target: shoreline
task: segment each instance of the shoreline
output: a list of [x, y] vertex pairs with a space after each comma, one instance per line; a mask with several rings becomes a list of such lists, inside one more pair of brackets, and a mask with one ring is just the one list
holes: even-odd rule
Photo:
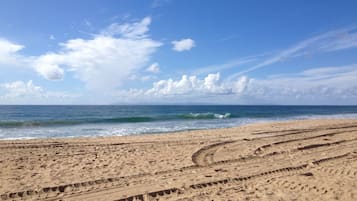
[[[0, 200], [46, 200], [50, 199], [77, 200], [128, 200], [136, 198], [140, 200], [151, 200], [155, 197], [161, 200], [195, 200], [216, 199], [220, 200], [252, 198], [259, 200], [298, 199], [320, 199], [331, 200], [335, 197], [346, 200], [354, 200], [357, 196], [357, 192], [353, 186], [357, 186], [357, 119], [311, 119], [303, 120], [249, 124], [237, 127], [174, 132], [168, 133], [121, 136], [58, 138], [18, 140], [0, 140], [0, 181]], [[286, 183], [297, 186], [300, 190], [293, 190], [284, 188]], [[328, 168], [338, 172], [338, 175], [331, 175]], [[306, 190], [320, 184], [319, 190]], [[300, 186], [308, 185], [304, 191]], [[255, 187], [259, 190], [249, 190]]]
[[173, 131], [169, 131], [146, 133], [128, 134], [122, 135], [96, 135], [78, 136], [56, 137], [34, 137], [12, 138], [0, 138], [0, 142], [5, 141], [22, 141], [45, 140], [59, 140], [74, 139], [74, 140], [78, 138], [80, 139], [105, 138], [116, 138], [136, 136], [147, 136], [165, 135], [178, 134], [182, 133], [184, 134], [188, 132], [199, 132], [207, 130], [235, 129], [241, 127], [243, 127], [253, 125], [281, 123], [295, 122], [302, 121], [323, 121], [328, 120], [326, 121], [331, 121], [338, 120], [336, 121], [345, 120], [357, 120], [357, 117], [347, 117], [343, 118], [339, 117], [331, 117], [331, 115], [327, 115], [326, 118], [309, 118], [303, 119], [271, 120], [265, 120], [252, 122], [235, 126], [229, 127], [208, 128], [204, 129], [192, 129]]

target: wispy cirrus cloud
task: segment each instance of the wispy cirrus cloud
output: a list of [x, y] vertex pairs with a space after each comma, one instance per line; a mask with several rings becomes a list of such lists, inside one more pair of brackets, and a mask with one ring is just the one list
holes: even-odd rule
[[255, 79], [247, 88], [246, 95], [262, 102], [280, 104], [355, 104], [357, 100], [357, 84], [355, 81], [357, 77], [357, 64], [350, 64], [352, 65], [344, 66], [326, 67], [310, 69], [293, 75], [281, 75], [276, 77], [265, 79]]
[[151, 8], [158, 8], [163, 6], [171, 2], [173, 0], [153, 0], [151, 4]]
[[[310, 69], [291, 75], [274, 75], [264, 79], [255, 79], [244, 75], [247, 73], [286, 60], [307, 55], [344, 50], [357, 47], [357, 27], [352, 27], [335, 30], [303, 40], [288, 48], [270, 56], [266, 54], [242, 58], [217, 65], [212, 65], [187, 72], [179, 78], [163, 79], [154, 74], [160, 72], [160, 67], [158, 63], [151, 63], [149, 58], [155, 53], [162, 43], [151, 38], [148, 33], [152, 18], [147, 17], [136, 22], [113, 24], [86, 39], [82, 38], [76, 38], [62, 42], [59, 49], [36, 56], [26, 56], [21, 54], [21, 50], [25, 48], [24, 46], [5, 39], [0, 39], [0, 64], [22, 66], [28, 66], [44, 78], [51, 80], [61, 80], [68, 74], [82, 81], [88, 88], [96, 90], [101, 94], [109, 94], [117, 92], [118, 86], [128, 80], [134, 81], [139, 80], [147, 83], [151, 80], [155, 80], [150, 88], [141, 88], [118, 92], [122, 100], [124, 96], [133, 103], [139, 99], [148, 103], [158, 101], [176, 102], [182, 98], [187, 102], [201, 102], [243, 104], [297, 104], [312, 104], [316, 103], [325, 104], [345, 104], [357, 102], [357, 87], [355, 83], [357, 76], [357, 65], [337, 66]], [[66, 97], [66, 93], [48, 91], [32, 82], [17, 81], [9, 83], [4, 83], [0, 85], [2, 102], [15, 102], [19, 99], [31, 102], [31, 96], [39, 100], [45, 97], [59, 98]], [[190, 38], [173, 42], [174, 51], [187, 51], [195, 46], [195, 42]], [[235, 69], [237, 73], [225, 79], [220, 72]], [[244, 70], [237, 71], [249, 65], [250, 67]], [[141, 76], [140, 71], [147, 74]]]
[[215, 72], [222, 72], [222, 71], [230, 69], [235, 68], [257, 61], [258, 61], [259, 56], [260, 57], [264, 55], [255, 55], [257, 56], [253, 56], [241, 58], [229, 61], [225, 63], [221, 64], [206, 66], [207, 67], [198, 68], [192, 71], [191, 73], [195, 75], [201, 75], [210, 73]]
[[[180, 80], [171, 78], [154, 82], [152, 87], [146, 90], [140, 89], [132, 89], [121, 94], [128, 93], [145, 102], [150, 104], [150, 101], [177, 102], [179, 96], [187, 103], [214, 103], [219, 104], [223, 103], [236, 104], [353, 104], [357, 102], [357, 85], [355, 81], [357, 78], [357, 64], [353, 64], [345, 66], [317, 67], [293, 74], [286, 74], [272, 75], [264, 79], [257, 79], [244, 76], [244, 74], [285, 60], [306, 55], [342, 50], [357, 47], [356, 39], [357, 33], [357, 28], [351, 28], [339, 29], [315, 36], [297, 43], [291, 47], [265, 59], [260, 59], [266, 56], [266, 54], [255, 57], [249, 57], [242, 59], [236, 60], [220, 65], [214, 65], [198, 69], [192, 71], [193, 76], [183, 75]], [[252, 63], [254, 64], [251, 68], [241, 71], [225, 79], [221, 78], [220, 73], [211, 73], [214, 72], [219, 72], [236, 67], [240, 67]], [[198, 75], [206, 75], [203, 79]], [[205, 81], [210, 79], [210, 83]]]
[[281, 51], [278, 53], [256, 64], [251, 67], [244, 70], [240, 71], [230, 77], [233, 78], [250, 72], [282, 61], [290, 59], [290, 58], [327, 52], [335, 51], [357, 47], [357, 26], [334, 30], [309, 38], [299, 42], [291, 47]]

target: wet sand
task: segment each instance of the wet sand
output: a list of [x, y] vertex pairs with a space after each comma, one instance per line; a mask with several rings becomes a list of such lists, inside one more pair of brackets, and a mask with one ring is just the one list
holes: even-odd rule
[[258, 124], [250, 125], [234, 128], [192, 131], [167, 134], [142, 135], [138, 136], [58, 139], [26, 140], [12, 140], [0, 141], [0, 200], [146, 200], [264, 200], [357, 200], [357, 120], [335, 120], [307, 120]]

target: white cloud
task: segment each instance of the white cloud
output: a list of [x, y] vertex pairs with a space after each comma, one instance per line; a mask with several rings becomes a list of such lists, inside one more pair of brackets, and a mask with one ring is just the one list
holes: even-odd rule
[[150, 80], [157, 79], [157, 76], [148, 75], [140, 77], [141, 82], [142, 81], [146, 81]]
[[0, 38], [0, 64], [9, 64], [14, 65], [18, 63], [18, 58], [19, 60], [20, 55], [18, 55], [18, 52], [24, 48], [24, 46], [10, 42], [10, 41], [3, 39]]
[[183, 75], [179, 80], [170, 79], [154, 82], [152, 88], [147, 90], [139, 89], [132, 89], [124, 91], [119, 91], [115, 96], [120, 98], [120, 103], [138, 103], [142, 104], [155, 103], [155, 104], [162, 103], [162, 104], [169, 103], [215, 103], [219, 104], [232, 103], [233, 99], [241, 96], [246, 89], [251, 79], [244, 77], [241, 78], [232, 83], [227, 83], [222, 81], [219, 72], [214, 74], [209, 74], [202, 78], [194, 76]]
[[113, 24], [100, 34], [95, 36], [91, 39], [73, 39], [61, 44], [62, 49], [56, 53], [49, 53], [39, 56], [34, 63], [34, 67], [38, 73], [47, 79], [52, 80], [62, 79], [65, 69], [74, 73], [81, 81], [85, 82], [90, 89], [99, 90], [110, 90], [117, 87], [133, 73], [137, 70], [145, 66], [151, 56], [162, 43], [153, 40], [146, 35], [151, 19], [145, 17], [142, 21], [129, 24]]
[[17, 52], [22, 49], [25, 48], [21, 45], [15, 44], [8, 41], [4, 39], [0, 39], [0, 55], [9, 54]]
[[55, 40], [55, 36], [54, 35], [50, 35], [49, 38], [51, 40]]
[[209, 66], [200, 68], [193, 70], [192, 74], [199, 75], [207, 74], [213, 72], [218, 72], [233, 68], [235, 68], [243, 65], [249, 63], [256, 61], [256, 59], [261, 55], [256, 55], [258, 56], [254, 56], [243, 58], [238, 59], [224, 63], [225, 64], [213, 65]]
[[112, 24], [103, 31], [102, 30], [101, 35], [108, 36], [120, 36], [124, 38], [132, 38], [130, 39], [137, 38], [146, 38], [147, 36], [146, 34], [149, 30], [149, 26], [151, 23], [151, 18], [149, 17], [145, 17], [144, 19], [139, 22], [121, 24], [115, 23]]
[[355, 104], [357, 100], [357, 84], [355, 81], [357, 78], [357, 65], [355, 64], [348, 66], [318, 68], [307, 70], [292, 76], [290, 75], [280, 76], [273, 78], [257, 80], [259, 79], [252, 80], [247, 87], [244, 94], [248, 97], [258, 100], [262, 103], [285, 104]]
[[175, 80], [171, 79], [163, 80], [153, 83], [153, 87], [145, 92], [148, 95], [164, 96], [168, 95], [189, 94], [205, 95], [206, 94], [224, 94], [231, 93], [231, 89], [227, 88], [221, 83], [220, 78], [220, 73], [214, 74], [208, 74], [205, 78], [201, 79], [195, 76], [191, 76], [183, 75], [180, 80]]
[[300, 73], [300, 75], [305, 76], [315, 77], [328, 76], [328, 77], [330, 76], [337, 77], [335, 76], [346, 72], [350, 72], [357, 68], [357, 65], [352, 64], [352, 65], [336, 67], [331, 67], [315, 68], [304, 70], [304, 71]]
[[11, 97], [17, 97], [24, 96], [30, 94], [40, 94], [43, 92], [42, 88], [33, 84], [32, 80], [31, 80], [26, 83], [22, 81], [17, 81], [9, 83], [5, 83], [1, 85], [0, 86], [7, 91], [6, 95], [4, 96]]
[[233, 82], [232, 92], [235, 94], [241, 94], [245, 92], [248, 86], [252, 80], [245, 76], [241, 76], [237, 81]]
[[85, 21], [84, 19], [84, 23], [87, 27], [92, 28], [92, 23], [90, 21], [86, 19]]
[[323, 52], [328, 52], [357, 47], [357, 27], [349, 27], [347, 28], [339, 29], [330, 31], [301, 41], [291, 47], [281, 51], [277, 54], [245, 70], [239, 72], [231, 76], [231, 79], [235, 79], [233, 78], [247, 73], [275, 63], [284, 61], [293, 57], [316, 54]]
[[158, 8], [164, 6], [164, 5], [169, 3], [172, 1], [170, 0], [153, 0], [151, 4], [151, 7], [154, 8]]
[[18, 52], [25, 47], [0, 38], [0, 63], [8, 65], [19, 65], [31, 67], [43, 77], [49, 80], [62, 80], [66, 72], [74, 73], [75, 77], [86, 83], [89, 89], [101, 91], [106, 90], [112, 90], [119, 86], [125, 80], [137, 71], [146, 66], [149, 61], [151, 56], [162, 43], [150, 38], [147, 34], [151, 22], [151, 18], [147, 17], [138, 22], [119, 24], [113, 24], [98, 34], [89, 39], [72, 39], [60, 44], [61, 49], [55, 52], [49, 52], [36, 57], [21, 56]]
[[178, 52], [187, 51], [193, 48], [194, 46], [195, 48], [195, 41], [189, 38], [185, 39], [184, 39], [177, 41], [172, 41], [173, 46], [173, 50], [178, 51]]
[[[324, 104], [357, 103], [357, 85], [355, 81], [357, 77], [357, 65], [311, 69], [292, 75], [281, 75], [264, 79], [252, 79], [242, 75], [248, 72], [289, 59], [300, 56], [357, 47], [357, 33], [355, 28], [346, 28], [325, 33], [300, 42], [295, 45], [259, 62], [258, 57], [249, 57], [219, 65], [210, 66], [193, 70], [190, 74], [194, 76], [183, 75], [180, 79], [166, 79], [154, 82], [152, 88], [146, 90], [142, 89], [134, 89], [120, 92], [121, 98], [126, 94], [133, 101], [139, 100], [176, 102], [181, 99], [193, 102], [205, 101], [214, 103], [283, 104], [312, 104], [317, 103]], [[60, 44], [61, 48], [57, 51], [46, 53], [36, 57], [23, 56], [19, 53], [25, 46], [0, 38], [0, 64], [5, 67], [21, 66], [28, 66], [36, 71], [40, 75], [49, 80], [61, 80], [67, 74], [73, 75], [85, 83], [91, 89], [97, 90], [98, 94], [105, 94], [106, 97], [126, 80], [138, 80], [145, 81], [157, 79], [154, 74], [139, 74], [139, 70], [155, 73], [160, 72], [159, 63], [153, 63], [147, 69], [152, 54], [163, 44], [152, 39], [148, 34], [151, 18], [146, 18], [137, 22], [121, 24], [112, 24], [98, 34], [86, 39], [77, 38], [66, 41]], [[66, 93], [47, 91], [31, 82], [16, 81], [12, 83], [0, 84], [0, 101], [10, 103], [14, 103], [21, 98], [32, 103], [33, 97], [39, 102], [46, 97], [65, 97]], [[214, 72], [218, 72], [251, 62], [255, 62], [252, 67], [238, 73], [228, 79], [222, 79], [219, 73], [208, 74]], [[173, 41], [175, 51], [183, 51], [191, 49], [195, 45], [192, 39], [184, 39], [180, 41]]]
[[71, 94], [64, 92], [56, 92], [48, 91], [39, 86], [35, 85], [32, 80], [27, 81], [29, 82], [17, 81], [6, 83], [0, 83], [0, 104], [30, 104], [28, 103], [35, 104], [47, 104], [64, 103], [62, 102], [68, 103], [78, 97], [78, 95]]
[[153, 73], [159, 73], [160, 71], [159, 64], [156, 62], [152, 64], [147, 68], [146, 67], [146, 71]]
[[219, 73], [209, 74], [202, 78], [195, 76], [191, 76], [183, 75], [181, 79], [176, 80], [172, 79], [161, 80], [153, 83], [152, 88], [146, 90], [132, 89], [128, 91], [121, 91], [119, 95], [133, 98], [127, 98], [127, 102], [140, 100], [140, 103], [203, 103], [226, 104], [355, 104], [357, 101], [357, 84], [355, 80], [357, 79], [357, 64], [351, 64], [353, 65], [343, 66], [316, 68], [304, 71], [293, 75], [289, 74], [276, 76], [266, 79], [253, 79], [246, 76], [242, 76], [238, 77], [234, 80], [222, 80]]
[[63, 78], [64, 74], [64, 70], [57, 65], [56, 62], [52, 62], [52, 59], [56, 59], [57, 56], [55, 55], [49, 55], [51, 54], [43, 56], [42, 56], [37, 59], [34, 64], [36, 70], [40, 75], [49, 80], [60, 80]]

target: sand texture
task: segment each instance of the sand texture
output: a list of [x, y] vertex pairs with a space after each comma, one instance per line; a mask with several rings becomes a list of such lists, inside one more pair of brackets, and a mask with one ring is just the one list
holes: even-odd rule
[[302, 120], [287, 122], [257, 124], [234, 128], [183, 132], [178, 133], [121, 137], [30, 140], [14, 140], [0, 141], [0, 200], [115, 200], [120, 201], [143, 200], [178, 200], [182, 201], [197, 200], [344, 200], [357, 200], [357, 120]]

